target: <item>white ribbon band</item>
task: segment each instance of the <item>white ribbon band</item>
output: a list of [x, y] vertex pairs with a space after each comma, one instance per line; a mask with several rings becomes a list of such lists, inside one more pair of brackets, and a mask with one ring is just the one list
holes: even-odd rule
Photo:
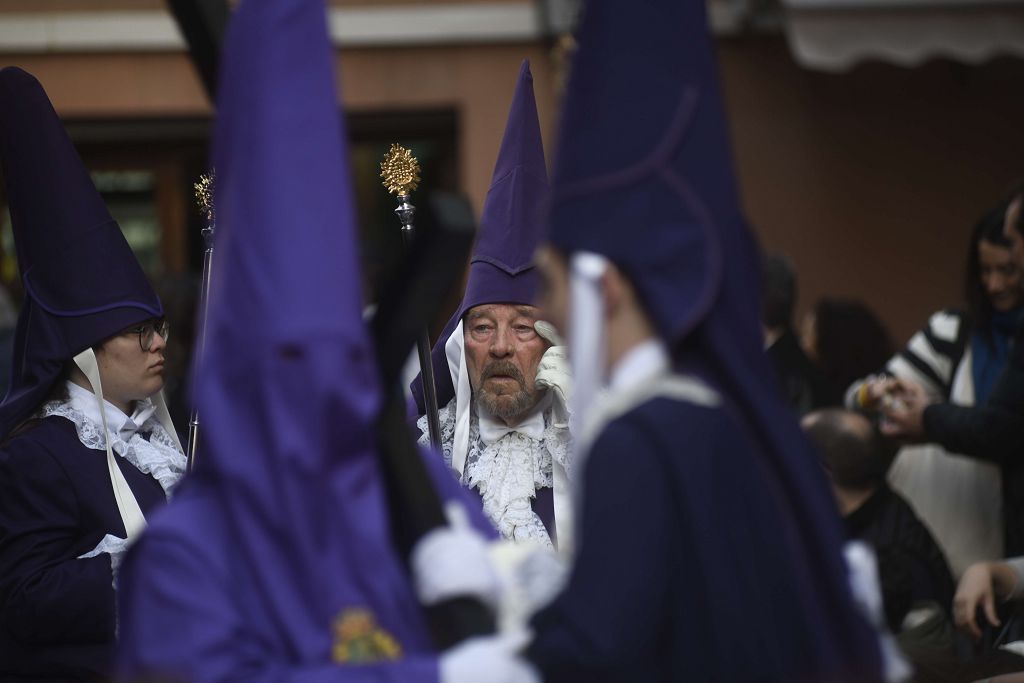
[[[92, 348], [88, 348], [74, 357], [74, 361], [88, 379], [99, 404], [106, 449], [108, 470], [115, 498], [126, 532], [127, 540], [132, 541], [146, 528], [146, 520], [131, 489], [116, 462], [111, 448], [100, 375], [95, 354]], [[173, 429], [169, 432], [173, 435]]]
[[599, 254], [588, 252], [576, 252], [571, 256], [570, 269], [570, 323], [568, 332], [574, 384], [571, 415], [571, 432], [579, 435], [585, 422], [588, 410], [603, 382], [605, 359], [604, 311], [601, 280], [608, 267], [608, 260]]

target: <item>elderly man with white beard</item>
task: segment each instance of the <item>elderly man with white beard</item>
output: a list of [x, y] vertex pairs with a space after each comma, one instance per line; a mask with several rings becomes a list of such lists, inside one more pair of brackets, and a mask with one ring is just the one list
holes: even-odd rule
[[[444, 459], [460, 482], [480, 496], [484, 512], [504, 539], [556, 545], [561, 552], [569, 549], [570, 515], [568, 480], [570, 472], [568, 397], [570, 383], [564, 351], [554, 327], [540, 320], [534, 305], [538, 278], [531, 258], [542, 233], [543, 207], [548, 187], [544, 156], [529, 64], [524, 62], [521, 68], [499, 156], [484, 208], [463, 301], [441, 336], [433, 353]], [[425, 411], [419, 378], [412, 385], [421, 416]], [[419, 418], [423, 444], [427, 442], [426, 417]]]

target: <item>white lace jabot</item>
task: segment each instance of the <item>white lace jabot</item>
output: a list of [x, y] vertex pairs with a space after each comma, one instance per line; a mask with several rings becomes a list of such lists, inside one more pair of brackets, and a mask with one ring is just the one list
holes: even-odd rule
[[[475, 409], [470, 413], [469, 450], [461, 481], [465, 486], [477, 489], [482, 497], [484, 513], [504, 538], [516, 541], [531, 540], [551, 547], [551, 539], [543, 522], [532, 508], [532, 501], [540, 488], [553, 488], [553, 463], [557, 462], [568, 471], [570, 467], [570, 444], [569, 429], [552, 425], [549, 401], [545, 401], [531, 416], [512, 429], [486, 416], [480, 417]], [[456, 400], [452, 400], [438, 412], [442, 430], [442, 449], [446, 464], [452, 467], [452, 447], [455, 426]], [[425, 416], [417, 422], [423, 433], [419, 442], [429, 444]]]
[[478, 415], [480, 438], [486, 446], [495, 443], [508, 434], [517, 432], [536, 440], [540, 440], [544, 437], [545, 422], [543, 409], [536, 411], [520, 423], [511, 427], [500, 421], [486, 414]]
[[[185, 470], [186, 459], [173, 439], [155, 417], [156, 406], [149, 399], [137, 402], [133, 414], [129, 417], [108, 401], [104, 401], [104, 411], [107, 421], [108, 434], [113, 452], [127, 461], [140, 471], [153, 477], [168, 495]], [[36, 416], [42, 418], [57, 415], [74, 423], [80, 442], [89, 449], [106, 451], [99, 405], [94, 394], [69, 380], [66, 384], [69, 398], [45, 403]]]
[[[117, 434], [122, 440], [127, 441], [151, 415], [155, 413], [156, 408], [150, 400], [136, 402], [136, 408], [130, 417], [108, 401], [104, 400], [104, 411], [107, 421], [108, 429]], [[102, 418], [96, 396], [90, 391], [69, 380], [66, 384], [72, 408], [78, 411], [95, 424], [102, 425]]]

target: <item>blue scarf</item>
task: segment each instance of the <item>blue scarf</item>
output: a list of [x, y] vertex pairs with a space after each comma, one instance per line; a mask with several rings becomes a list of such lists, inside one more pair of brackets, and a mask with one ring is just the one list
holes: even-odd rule
[[986, 402], [998, 378], [1005, 367], [1014, 336], [1024, 318], [1024, 306], [1007, 311], [993, 313], [988, 330], [977, 330], [973, 333], [971, 341], [973, 385], [974, 387], [975, 405], [981, 405]]

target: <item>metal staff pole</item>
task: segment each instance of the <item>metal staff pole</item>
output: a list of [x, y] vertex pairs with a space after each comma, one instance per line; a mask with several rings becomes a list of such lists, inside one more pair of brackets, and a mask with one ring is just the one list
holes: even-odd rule
[[195, 397], [198, 375], [199, 360], [203, 355], [205, 347], [213, 253], [213, 238], [215, 230], [215, 220], [213, 200], [215, 177], [212, 171], [195, 184], [196, 199], [205, 217], [205, 224], [201, 232], [205, 245], [202, 275], [197, 311], [197, 326], [193, 356], [192, 376], [190, 389], [193, 395], [188, 430], [187, 459], [189, 470], [194, 468], [198, 442], [200, 421], [198, 407]]
[[[447, 523], [442, 501], [434, 487], [425, 460], [417, 447], [407, 420], [404, 393], [398, 381], [410, 347], [436, 313], [439, 304], [456, 285], [473, 241], [474, 225], [472, 211], [465, 199], [434, 193], [425, 203], [421, 216], [421, 231], [403, 257], [398, 276], [389, 280], [381, 292], [378, 307], [371, 324], [385, 399], [377, 423], [379, 461], [387, 495], [392, 540], [407, 563], [418, 541], [431, 531]], [[477, 598], [462, 595], [424, 609], [433, 640], [439, 650], [446, 649], [470, 636], [494, 633], [495, 627], [494, 614]]]
[[[397, 196], [398, 207], [394, 210], [402, 225], [401, 231], [404, 244], [407, 252], [411, 246], [415, 237], [414, 216], [415, 208], [410, 202], [410, 193], [418, 186], [420, 168], [418, 162], [408, 149], [393, 144], [381, 163], [381, 176], [388, 191]], [[441, 437], [435, 381], [431, 356], [431, 348], [428, 329], [424, 328], [418, 335], [416, 343], [423, 386], [424, 402], [431, 446], [438, 450], [441, 445]]]

